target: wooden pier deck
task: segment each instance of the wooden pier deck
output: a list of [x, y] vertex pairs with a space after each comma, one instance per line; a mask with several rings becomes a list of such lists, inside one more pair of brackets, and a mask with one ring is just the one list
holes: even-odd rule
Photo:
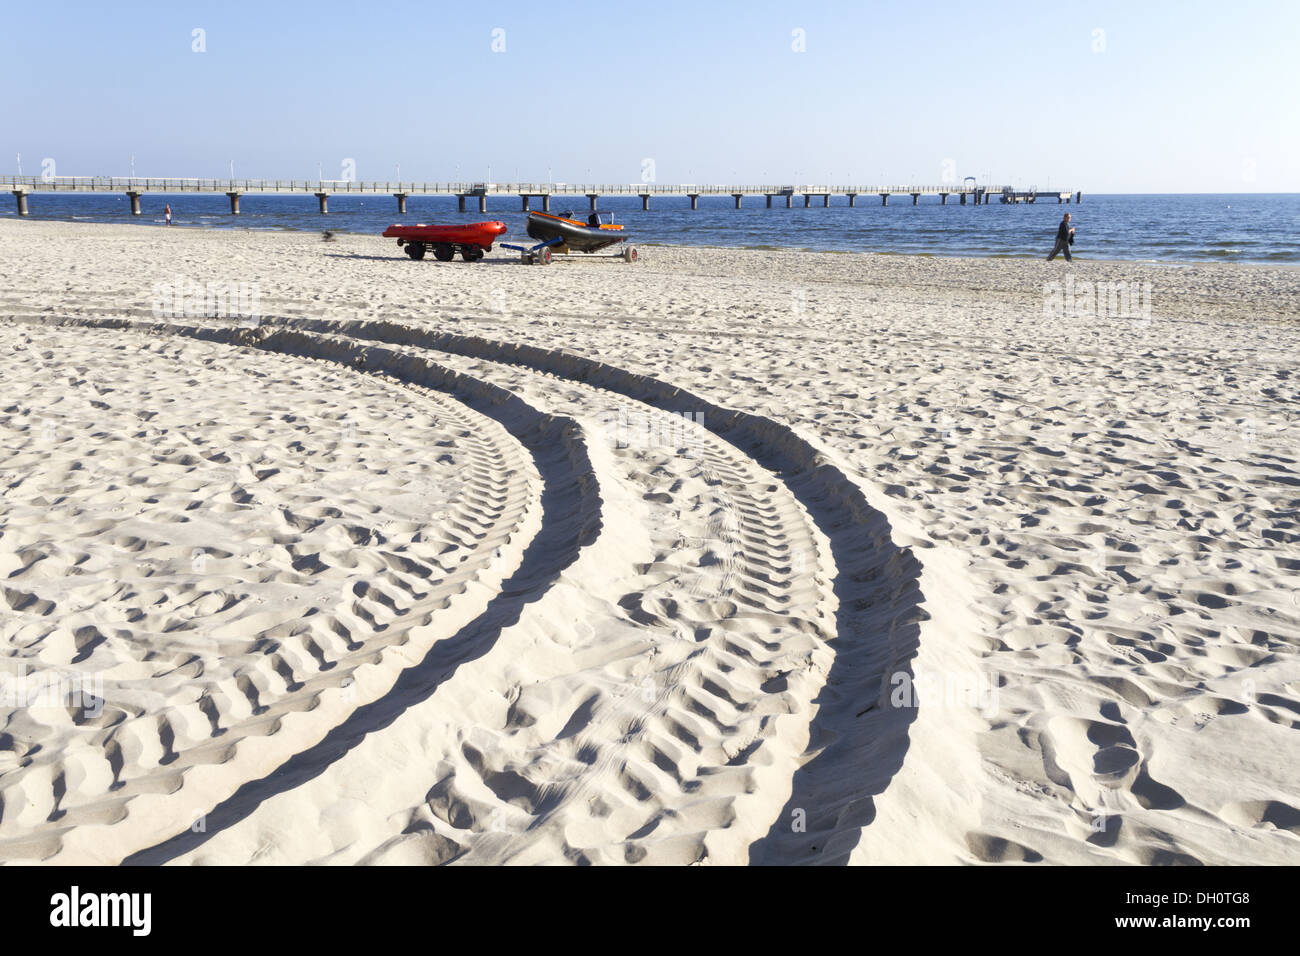
[[972, 186], [969, 182], [934, 185], [713, 185], [640, 183], [624, 184], [433, 182], [334, 180], [199, 179], [195, 178], [0, 176], [0, 190], [8, 190], [15, 196], [19, 215], [28, 215], [28, 194], [46, 192], [121, 192], [129, 198], [133, 215], [141, 212], [140, 197], [146, 194], [223, 193], [229, 198], [231, 215], [240, 214], [240, 197], [247, 194], [313, 194], [318, 200], [320, 213], [327, 214], [330, 195], [389, 194], [396, 198], [399, 215], [406, 212], [406, 199], [412, 195], [455, 195], [463, 212], [469, 199], [477, 200], [479, 213], [487, 212], [487, 197], [515, 196], [525, 211], [534, 199], [540, 199], [543, 210], [549, 211], [552, 197], [585, 196], [594, 212], [601, 196], [636, 195], [646, 211], [652, 197], [685, 196], [696, 210], [700, 196], [730, 196], [738, 210], [745, 196], [763, 196], [769, 209], [776, 198], [789, 208], [800, 195], [806, 208], [819, 198], [822, 206], [829, 206], [831, 196], [845, 196], [853, 207], [860, 196], [877, 196], [887, 206], [891, 197], [909, 197], [915, 206], [922, 196], [936, 196], [944, 205], [952, 195], [962, 204], [1008, 203], [1051, 201], [1065, 203], [1081, 201], [1081, 191], [1044, 191], [997, 185]]

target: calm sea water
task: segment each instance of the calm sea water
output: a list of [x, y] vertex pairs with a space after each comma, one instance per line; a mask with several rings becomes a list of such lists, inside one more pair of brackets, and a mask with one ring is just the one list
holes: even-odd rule
[[[1082, 204], [961, 205], [951, 196], [947, 206], [931, 195], [914, 207], [908, 197], [894, 197], [882, 208], [878, 196], [859, 196], [857, 208], [850, 208], [844, 196], [831, 197], [831, 206], [804, 208], [799, 195], [790, 210], [779, 197], [768, 210], [762, 197], [746, 196], [743, 209], [735, 210], [730, 197], [703, 197], [693, 212], [686, 197], [654, 197], [650, 212], [643, 212], [636, 197], [601, 197], [600, 208], [631, 229], [637, 243], [913, 253], [966, 256], [1046, 255], [1063, 212], [1071, 212], [1077, 230], [1074, 254], [1083, 258], [1141, 260], [1300, 263], [1300, 194], [1260, 195], [1085, 195]], [[314, 196], [246, 195], [241, 198], [241, 216], [231, 216], [224, 194], [145, 194], [142, 216], [132, 217], [125, 196], [108, 193], [37, 193], [29, 195], [31, 219], [160, 224], [164, 205], [170, 202], [176, 226], [296, 231], [333, 230], [377, 234], [392, 222], [455, 222], [501, 219], [510, 227], [505, 241], [528, 242], [518, 197], [488, 197], [488, 214], [459, 213], [453, 196], [410, 196], [406, 216], [397, 216], [395, 198], [382, 194], [363, 196], [331, 195], [328, 215], [321, 216]], [[553, 199], [550, 211], [587, 213], [585, 196]], [[16, 219], [16, 209], [10, 196], [0, 196], [0, 215]]]

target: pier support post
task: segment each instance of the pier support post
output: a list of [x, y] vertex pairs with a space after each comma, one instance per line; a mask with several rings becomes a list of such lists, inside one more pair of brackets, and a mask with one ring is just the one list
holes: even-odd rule
[[398, 203], [398, 213], [402, 215], [406, 214], [406, 206], [407, 194], [401, 193], [394, 194], [394, 195]]
[[732, 194], [735, 203], [734, 208], [738, 209], [742, 208], [742, 200], [743, 194]]
[[792, 208], [792, 200], [793, 194], [785, 194], [786, 208]]
[[527, 212], [530, 208], [530, 197], [525, 194], [520, 194], [521, 204], [521, 211]]
[[847, 194], [850, 208], [855, 207], [856, 203], [856, 195], [858, 194], [852, 193]]
[[967, 194], [964, 192], [960, 194], [960, 205], [967, 205]]
[[1082, 192], [1078, 191], [1076, 195], [1075, 200], [1076, 204], [1081, 203]]
[[691, 209], [694, 210], [698, 209], [698, 204], [699, 194], [688, 194], [690, 201]]
[[919, 200], [919, 193], [911, 193], [912, 205], [917, 205]]
[[811, 200], [811, 195], [805, 193], [804, 196], [805, 204], [804, 202], [805, 208], [809, 208]]
[[130, 202], [131, 215], [140, 215], [141, 211], [140, 198], [142, 193], [134, 191], [128, 191], [126, 194]]
[[940, 195], [941, 201], [941, 205], [946, 205], [948, 193], [941, 193]]
[[598, 194], [586, 194], [589, 201], [589, 208], [591, 212], [595, 212], [597, 209]]
[[465, 198], [466, 198], [464, 194], [457, 194], [458, 206], [458, 212], [465, 213]]
[[17, 203], [17, 215], [21, 216], [25, 216], [29, 215], [27, 200], [27, 192], [23, 189], [16, 189], [12, 191]]
[[828, 193], [822, 196], [823, 200], [823, 208], [829, 207], [829, 202], [830, 194]]
[[889, 194], [887, 193], [882, 193], [881, 196], [882, 202], [882, 206], [888, 206]]
[[651, 194], [639, 194], [642, 204], [642, 211], [649, 211]]
[[544, 213], [550, 211], [550, 194], [544, 194], [542, 198], [543, 208]]
[[329, 194], [323, 192], [314, 193], [319, 203], [319, 214], [327, 214], [328, 210], [328, 198]]
[[480, 194], [478, 197], [478, 212], [481, 214], [486, 212], [486, 194]]
[[230, 209], [231, 215], [240, 215], [240, 193], [232, 191], [226, 193], [230, 202]]

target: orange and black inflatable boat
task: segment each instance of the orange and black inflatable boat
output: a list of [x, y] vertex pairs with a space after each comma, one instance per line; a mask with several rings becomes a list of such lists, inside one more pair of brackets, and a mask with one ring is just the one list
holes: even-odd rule
[[560, 243], [551, 247], [555, 252], [563, 254], [572, 251], [590, 253], [625, 241], [628, 237], [622, 226], [601, 222], [599, 213], [593, 213], [585, 223], [572, 217], [572, 212], [561, 215], [537, 212], [529, 212], [527, 224], [527, 235], [542, 242], [559, 239]]

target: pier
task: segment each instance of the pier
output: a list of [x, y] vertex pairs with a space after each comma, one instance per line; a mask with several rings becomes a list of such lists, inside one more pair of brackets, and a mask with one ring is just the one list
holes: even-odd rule
[[795, 196], [801, 196], [806, 209], [818, 198], [822, 207], [829, 207], [832, 196], [844, 196], [852, 208], [860, 197], [879, 196], [882, 206], [888, 206], [891, 197], [907, 198], [914, 207], [924, 197], [935, 197], [942, 205], [955, 195], [961, 205], [1014, 204], [1054, 200], [1058, 203], [1081, 202], [1082, 191], [1050, 191], [1004, 185], [943, 184], [939, 185], [835, 185], [825, 184], [781, 185], [609, 184], [448, 182], [444, 183], [337, 180], [190, 179], [183, 178], [0, 176], [0, 188], [14, 195], [19, 216], [29, 215], [29, 195], [44, 192], [119, 192], [128, 198], [132, 215], [141, 215], [141, 197], [147, 194], [224, 193], [229, 198], [231, 215], [240, 215], [240, 198], [245, 195], [310, 194], [317, 198], [321, 215], [328, 214], [328, 199], [333, 195], [390, 195], [395, 201], [398, 214], [406, 214], [406, 200], [413, 195], [455, 195], [459, 211], [465, 212], [467, 200], [476, 200], [478, 213], [487, 213], [489, 197], [517, 197], [524, 212], [530, 210], [532, 201], [540, 200], [543, 211], [550, 211], [552, 197], [586, 197], [591, 211], [596, 211], [601, 196], [637, 196], [647, 212], [654, 197], [685, 197], [696, 210], [701, 196], [728, 196], [739, 210], [745, 196], [765, 197], [766, 208], [773, 208], [773, 200], [784, 200], [784, 208], [792, 208]]

